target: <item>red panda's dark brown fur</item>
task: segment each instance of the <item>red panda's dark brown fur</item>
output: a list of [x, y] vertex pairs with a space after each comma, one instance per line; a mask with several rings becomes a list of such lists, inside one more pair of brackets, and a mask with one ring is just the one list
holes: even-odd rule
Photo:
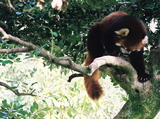
[[[98, 80], [99, 80], [100, 76], [100, 71], [98, 69], [91, 75], [93, 76], [84, 76], [85, 87], [88, 94], [90, 98], [94, 100], [98, 100], [102, 95], [103, 93], [102, 88]], [[94, 59], [89, 56], [91, 55], [88, 55], [85, 62], [85, 66], [88, 66], [93, 60]]]
[[[90, 28], [88, 35], [87, 48], [88, 55], [85, 61], [85, 66], [89, 66], [93, 61], [95, 58], [103, 56], [105, 52], [109, 53], [115, 50], [116, 51], [121, 49], [114, 44], [118, 41], [122, 46], [123, 41], [125, 45], [132, 50], [133, 45], [131, 44], [135, 44], [140, 46], [140, 48], [142, 48], [145, 46], [140, 45], [143, 38], [146, 34], [146, 30], [143, 24], [137, 19], [133, 17], [133, 24], [135, 23], [135, 26], [129, 25], [132, 21], [127, 21], [123, 19], [122, 23], [124, 24], [124, 28], [129, 27], [128, 29], [130, 30], [129, 35], [123, 38], [124, 39], [119, 39], [119, 37], [117, 37], [114, 31], [117, 30], [119, 30], [123, 28], [123, 26], [121, 23], [115, 24], [114, 25], [115, 21], [116, 21], [122, 18], [122, 17], [129, 16], [130, 20], [132, 20], [132, 16], [127, 15], [125, 12], [117, 11], [119, 12], [114, 12], [110, 14], [104, 18], [99, 22], [94, 23]], [[92, 76], [84, 76], [84, 81], [86, 90], [90, 98], [94, 100], [97, 100], [102, 96], [103, 92], [102, 88], [99, 82], [100, 75], [100, 71], [97, 69], [93, 74]], [[130, 56], [131, 63], [133, 66], [137, 71], [138, 75], [146, 77], [145, 76], [145, 71], [143, 57], [143, 48], [142, 50], [142, 51], [137, 53], [132, 53]], [[138, 60], [140, 61], [135, 61]], [[142, 68], [137, 68], [140, 67]], [[132, 37], [133, 35], [133, 39]]]

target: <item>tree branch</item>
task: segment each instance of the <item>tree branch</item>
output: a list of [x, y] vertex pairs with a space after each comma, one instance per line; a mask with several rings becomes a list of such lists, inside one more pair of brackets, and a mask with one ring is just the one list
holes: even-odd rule
[[[28, 47], [23, 49], [24, 51], [31, 50], [36, 50], [40, 51], [39, 56], [41, 56], [49, 60], [53, 63], [73, 70], [79, 72], [84, 75], [88, 75], [88, 76], [92, 75], [93, 72], [101, 66], [105, 65], [106, 64], [111, 64], [113, 66], [117, 66], [122, 67], [123, 70], [124, 68], [125, 73], [130, 76], [129, 79], [129, 81], [137, 81], [137, 75], [136, 71], [134, 69], [131, 64], [124, 60], [120, 58], [112, 56], [105, 56], [98, 58], [95, 59], [88, 67], [79, 65], [75, 63], [68, 57], [60, 57], [58, 58], [51, 54], [49, 52], [42, 49], [41, 49], [33, 44], [23, 41], [20, 39], [11, 35], [6, 33], [2, 28], [0, 28], [0, 32], [1, 32], [3, 36], [2, 39], [8, 39], [18, 43], [26, 47]], [[18, 49], [14, 49], [15, 51], [19, 51]], [[139, 82], [135, 82], [137, 83]]]
[[[150, 89], [150, 84], [149, 86], [150, 81], [143, 83], [138, 82], [137, 78], [137, 74], [135, 70], [130, 63], [118, 57], [110, 56], [105, 56], [98, 58], [97, 58], [88, 66], [82, 66], [75, 63], [68, 57], [60, 57], [58, 58], [51, 54], [47, 51], [43, 50], [31, 43], [25, 42], [18, 38], [6, 33], [2, 28], [0, 28], [0, 32], [1, 32], [3, 36], [2, 39], [8, 39], [18, 43], [26, 47], [28, 47], [27, 48], [4, 50], [3, 48], [3, 54], [5, 50], [7, 52], [5, 53], [12, 52], [27, 51], [36, 50], [40, 51], [39, 56], [41, 56], [51, 61], [52, 63], [57, 64], [62, 66], [73, 70], [79, 72], [83, 75], [86, 75], [91, 76], [94, 71], [104, 65], [108, 64], [112, 66], [116, 66], [124, 70], [124, 71], [127, 75], [123, 78], [122, 77], [120, 81], [120, 76], [118, 76], [117, 72], [114, 71], [114, 69], [112, 69], [108, 67], [106, 67], [112, 70], [108, 70], [107, 68], [107, 74], [114, 78], [120, 85], [121, 87], [129, 93], [133, 94], [135, 93], [135, 89], [139, 91], [145, 86], [146, 88]], [[126, 84], [127, 82], [127, 86]], [[148, 91], [147, 89], [146, 91]], [[145, 91], [144, 92], [145, 94]]]
[[20, 39], [11, 35], [6, 33], [2, 28], [0, 28], [0, 32], [1, 32], [3, 36], [2, 39], [8, 39], [24, 46], [29, 48], [29, 50], [36, 50], [40, 51], [39, 56], [41, 56], [51, 61], [52, 61], [52, 63], [63, 66], [64, 67], [71, 69], [75, 71], [77, 71], [81, 73], [82, 74], [87, 75], [88, 73], [88, 69], [84, 66], [79, 65], [73, 62], [72, 61], [69, 57], [60, 57], [58, 58], [51, 54], [49, 52], [42, 49], [41, 49], [33, 44], [23, 41]]
[[[133, 67], [130, 63], [126, 61], [121, 58], [113, 56], [105, 56], [97, 58], [89, 65], [89, 68], [91, 72], [90, 72], [91, 74], [97, 69], [101, 66], [105, 65], [106, 64], [110, 64], [114, 66], [118, 66], [123, 68], [128, 75], [134, 76], [136, 73], [135, 69]], [[134, 77], [131, 78], [134, 79]]]
[[36, 91], [34, 90], [30, 93], [21, 93], [17, 91], [19, 90], [12, 89], [12, 87], [7, 84], [3, 82], [0, 82], [0, 86], [2, 86], [12, 91], [15, 95], [19, 96], [23, 96], [27, 95], [32, 96], [37, 96], [34, 94], [32, 94]]
[[27, 47], [23, 47], [25, 48], [19, 48], [5, 49], [0, 49], [0, 53], [12, 53], [23, 52], [27, 52], [32, 51], [32, 49]]
[[[111, 68], [107, 67], [106, 71], [108, 75], [115, 79], [119, 84], [127, 93], [128, 94], [136, 95], [136, 94], [135, 90], [140, 92], [141, 90], [142, 94], [144, 94], [148, 93], [148, 92], [152, 87], [152, 85], [150, 81], [144, 82], [145, 83], [140, 83], [137, 78], [137, 73], [136, 71], [130, 63], [118, 57], [112, 56], [105, 56], [97, 58], [89, 65], [88, 69], [89, 67], [90, 74], [87, 75], [90, 75], [97, 69], [101, 66], [108, 64], [112, 66], [115, 66], [119, 68], [124, 71], [126, 75], [121, 77], [122, 76], [118, 74], [117, 71], [114, 70], [114, 72]], [[106, 68], [105, 66], [104, 68]]]
[[8, 3], [11, 9], [12, 8], [15, 12], [16, 10], [13, 6], [10, 0], [8, 0]]
[[[134, 83], [134, 85], [129, 84], [132, 86], [137, 89], [141, 89], [141, 88], [143, 84], [137, 81], [137, 74], [135, 70], [130, 63], [120, 58], [112, 56], [105, 56], [98, 58], [95, 59], [90, 65], [86, 67], [87, 66], [82, 66], [75, 63], [68, 57], [60, 57], [58, 58], [51, 54], [49, 52], [42, 49], [41, 49], [33, 44], [23, 41], [20, 39], [11, 35], [6, 33], [2, 28], [0, 28], [0, 32], [1, 32], [3, 36], [2, 39], [8, 39], [18, 43], [28, 48], [22, 50], [36, 50], [40, 51], [39, 56], [41, 56], [49, 60], [53, 63], [73, 70], [79, 72], [83, 75], [88, 75], [88, 76], [92, 75], [93, 72], [100, 67], [104, 65], [109, 64], [113, 66], [117, 66], [122, 68], [128, 76], [127, 77], [129, 78], [125, 78], [125, 81], [128, 82]], [[126, 90], [130, 87], [129, 86], [128, 84], [127, 86], [117, 80], [117, 82], [119, 82], [121, 86]], [[112, 72], [109, 74], [115, 75], [115, 76], [112, 77], [116, 77], [117, 76]], [[119, 79], [119, 77], [118, 77], [115, 79]], [[18, 51], [17, 48], [16, 50]]]
[[72, 79], [78, 77], [82, 77], [84, 75], [75, 73], [71, 75], [70, 74], [68, 81], [69, 82], [71, 82]]

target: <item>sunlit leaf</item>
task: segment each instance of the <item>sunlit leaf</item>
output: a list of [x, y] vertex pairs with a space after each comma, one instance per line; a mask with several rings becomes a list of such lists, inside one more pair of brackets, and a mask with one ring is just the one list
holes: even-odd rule
[[48, 111], [52, 109], [50, 108], [44, 108], [41, 110], [46, 111]]
[[30, 110], [32, 114], [35, 110], [35, 107], [33, 106], [32, 107], [31, 105]]
[[33, 104], [34, 108], [38, 110], [38, 105], [35, 101]]

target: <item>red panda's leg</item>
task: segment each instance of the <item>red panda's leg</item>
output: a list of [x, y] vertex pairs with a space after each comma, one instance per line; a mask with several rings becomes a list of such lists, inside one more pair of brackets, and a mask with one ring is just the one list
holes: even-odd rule
[[140, 82], [144, 82], [150, 79], [150, 76], [149, 75], [145, 73], [145, 67], [143, 55], [143, 50], [139, 51], [130, 52], [132, 53], [129, 55], [130, 61], [132, 65], [135, 69], [136, 70], [138, 75], [138, 79]]
[[[101, 39], [101, 33], [99, 28], [99, 24], [97, 23], [96, 23], [92, 25], [89, 32], [88, 37], [87, 47], [88, 53], [87, 57], [85, 61], [85, 66], [87, 66], [91, 64], [95, 58], [102, 56], [104, 54], [104, 50], [102, 45], [101, 44], [100, 37]], [[98, 69], [91, 75], [93, 76], [84, 76], [85, 84], [86, 90], [90, 98], [94, 100], [98, 100], [102, 95], [103, 93], [101, 85], [100, 86], [98, 79], [99, 81], [100, 76], [100, 72]]]

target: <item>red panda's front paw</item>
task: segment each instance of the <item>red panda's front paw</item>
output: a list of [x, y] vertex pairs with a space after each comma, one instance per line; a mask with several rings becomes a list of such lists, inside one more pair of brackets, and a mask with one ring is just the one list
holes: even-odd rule
[[150, 80], [150, 75], [146, 73], [142, 75], [138, 75], [138, 81], [142, 83], [147, 81]]

